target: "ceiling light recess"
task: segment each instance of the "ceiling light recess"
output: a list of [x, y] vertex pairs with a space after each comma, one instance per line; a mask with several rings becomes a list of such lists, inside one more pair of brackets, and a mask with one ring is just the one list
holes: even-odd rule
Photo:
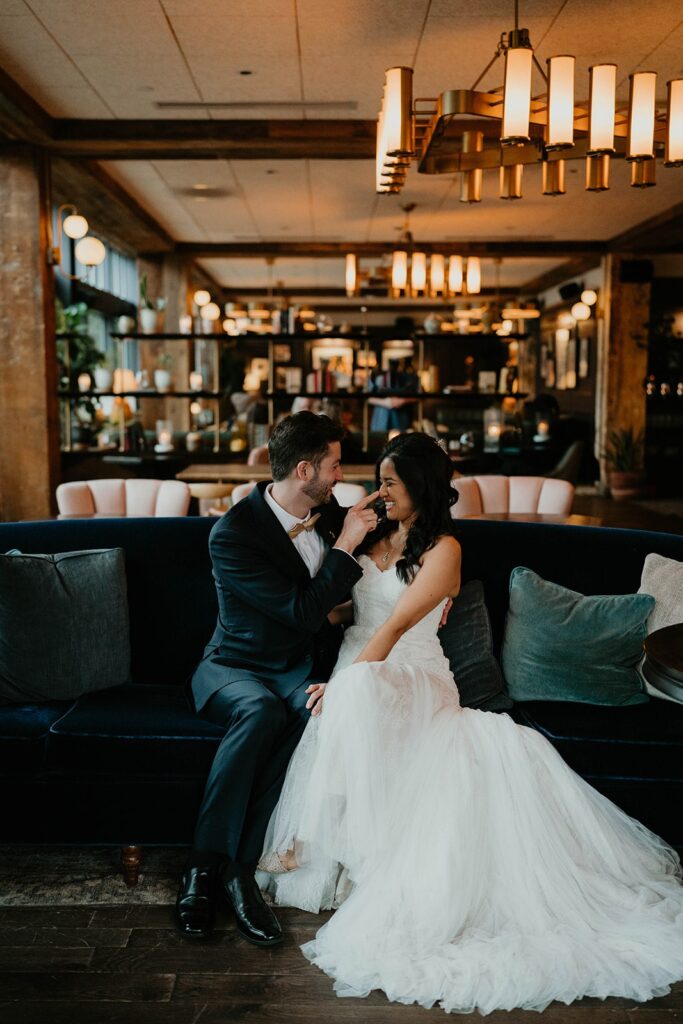
[[[412, 159], [423, 174], [462, 174], [460, 202], [481, 202], [481, 183], [484, 170], [501, 167], [501, 199], [521, 198], [522, 165], [544, 162], [543, 194], [556, 196], [564, 194], [564, 166], [561, 160], [548, 161], [548, 153], [561, 152], [566, 159], [586, 158], [586, 190], [608, 190], [611, 156], [617, 151], [632, 162], [631, 184], [642, 189], [655, 185], [655, 160], [663, 156], [665, 167], [683, 167], [683, 77], [668, 81], [666, 109], [656, 108], [656, 72], [640, 71], [630, 75], [630, 92], [627, 117], [616, 109], [617, 65], [612, 63], [598, 63], [589, 68], [589, 82], [578, 84], [582, 93], [588, 84], [588, 106], [575, 102], [575, 55], [553, 54], [542, 68], [534, 53], [528, 29], [518, 26], [518, 0], [514, 0], [515, 28], [502, 33], [494, 56], [470, 88], [447, 89], [434, 100], [412, 97], [413, 71], [408, 67], [391, 67], [385, 73], [384, 89], [377, 124], [376, 191], [383, 194], [399, 193], [404, 186]], [[484, 93], [476, 88], [501, 56], [504, 82]], [[470, 127], [472, 117], [498, 123], [497, 138]], [[541, 88], [534, 93], [533, 77], [541, 77]]]

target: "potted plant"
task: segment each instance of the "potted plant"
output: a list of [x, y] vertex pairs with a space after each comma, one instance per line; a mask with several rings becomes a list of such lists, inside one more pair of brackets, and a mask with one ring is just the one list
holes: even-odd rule
[[172, 376], [171, 372], [172, 362], [172, 358], [170, 354], [166, 352], [161, 352], [157, 358], [157, 367], [154, 372], [155, 389], [160, 392], [167, 392], [172, 390]]
[[608, 435], [608, 441], [603, 456], [610, 468], [608, 478], [611, 495], [616, 501], [638, 496], [641, 493], [644, 481], [644, 434], [642, 430], [637, 433], [630, 427], [612, 431]]
[[[98, 370], [106, 361], [105, 353], [98, 349], [95, 340], [89, 332], [87, 303], [81, 302], [64, 307], [58, 299], [56, 305], [56, 322], [57, 336], [56, 345], [60, 388], [74, 392], [79, 386], [79, 379], [88, 374], [93, 381]], [[98, 401], [89, 395], [84, 395], [73, 400], [73, 417], [71, 431], [71, 444], [85, 448], [91, 446], [97, 427], [97, 416], [101, 414]]]
[[167, 301], [165, 298], [159, 298], [152, 300], [149, 295], [147, 274], [142, 274], [140, 280], [139, 286], [140, 302], [140, 324], [142, 333], [151, 334], [159, 330], [162, 325], [161, 323], [162, 315], [166, 307]]
[[113, 367], [110, 359], [105, 357], [101, 365], [95, 368], [93, 376], [96, 390], [106, 392], [112, 390], [113, 380]]

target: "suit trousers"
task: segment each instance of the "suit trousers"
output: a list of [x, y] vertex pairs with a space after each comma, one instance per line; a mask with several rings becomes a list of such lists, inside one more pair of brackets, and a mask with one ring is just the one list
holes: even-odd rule
[[306, 690], [313, 680], [308, 678], [285, 698], [273, 693], [274, 682], [260, 679], [256, 674], [245, 671], [243, 678], [234, 680], [216, 692], [201, 710], [201, 715], [226, 730], [214, 758], [207, 781], [195, 831], [194, 852], [218, 855], [237, 871], [242, 868], [253, 870], [260, 856], [268, 823], [279, 796], [288, 764], [310, 717], [310, 711], [305, 708], [308, 697]]

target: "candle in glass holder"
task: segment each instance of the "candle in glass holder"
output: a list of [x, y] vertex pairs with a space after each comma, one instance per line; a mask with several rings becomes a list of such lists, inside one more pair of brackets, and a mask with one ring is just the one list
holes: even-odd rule
[[159, 453], [169, 452], [173, 450], [173, 430], [171, 421], [167, 420], [158, 420], [156, 424], [157, 443], [154, 450]]
[[91, 382], [90, 373], [85, 372], [78, 375], [77, 382], [79, 391], [86, 392], [90, 390]]
[[203, 374], [199, 371], [194, 371], [189, 374], [189, 384], [191, 390], [200, 391], [203, 387]]

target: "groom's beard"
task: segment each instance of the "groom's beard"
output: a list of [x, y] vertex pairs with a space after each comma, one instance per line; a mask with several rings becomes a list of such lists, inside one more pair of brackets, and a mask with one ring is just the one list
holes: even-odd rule
[[321, 481], [319, 475], [317, 474], [312, 480], [302, 488], [303, 493], [314, 502], [314, 507], [323, 504], [329, 503], [331, 499], [334, 483], [325, 483]]

